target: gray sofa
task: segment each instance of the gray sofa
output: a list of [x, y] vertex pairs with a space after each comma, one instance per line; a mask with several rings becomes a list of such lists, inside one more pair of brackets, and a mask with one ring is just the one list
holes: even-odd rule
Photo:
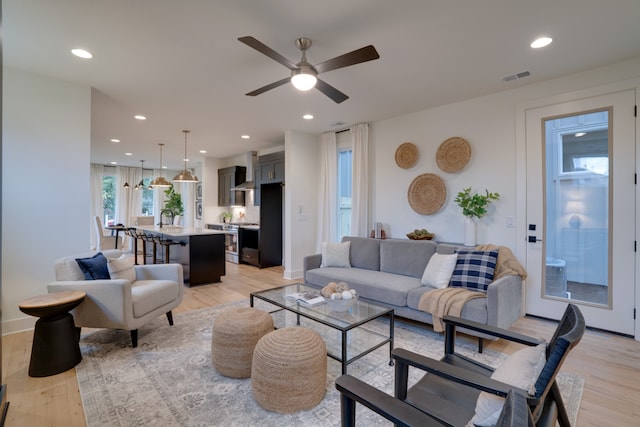
[[[468, 250], [471, 248], [429, 241], [421, 241], [394, 239], [376, 239], [356, 237], [343, 237], [342, 242], [350, 241], [350, 260], [351, 268], [329, 267], [321, 267], [322, 255], [316, 254], [305, 257], [303, 263], [304, 278], [306, 283], [322, 287], [333, 281], [344, 281], [359, 294], [360, 298], [394, 308], [395, 315], [426, 323], [433, 324], [432, 315], [417, 308], [422, 295], [433, 288], [421, 285], [421, 279], [429, 260], [434, 253], [450, 254], [461, 248]], [[521, 316], [522, 310], [523, 280], [519, 275], [506, 275], [489, 284], [485, 297], [473, 299], [465, 304], [461, 314], [462, 318], [501, 328], [508, 328]], [[472, 331], [464, 331], [476, 335]]]

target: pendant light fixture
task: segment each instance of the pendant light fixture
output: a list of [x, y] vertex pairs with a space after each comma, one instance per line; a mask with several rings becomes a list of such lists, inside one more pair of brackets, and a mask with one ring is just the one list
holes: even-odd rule
[[187, 136], [190, 131], [188, 130], [182, 130], [185, 136], [184, 151], [184, 169], [177, 175], [173, 179], [174, 182], [194, 182], [192, 183], [198, 182], [198, 178], [191, 173], [187, 168]]
[[163, 143], [159, 143], [160, 149], [160, 176], [154, 179], [150, 185], [150, 187], [156, 188], [164, 188], [171, 187], [171, 183], [168, 182], [162, 175], [162, 149], [164, 145]]
[[125, 182], [125, 185], [124, 183], [123, 188], [128, 190], [129, 188], [130, 190], [130, 187], [128, 183], [129, 182]]
[[136, 190], [143, 190], [145, 189], [144, 180], [144, 164], [145, 160], [140, 160], [141, 162], [141, 179], [139, 183], [133, 188]]

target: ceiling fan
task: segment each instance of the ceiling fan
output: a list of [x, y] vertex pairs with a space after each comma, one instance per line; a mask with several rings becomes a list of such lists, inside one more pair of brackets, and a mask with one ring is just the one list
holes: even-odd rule
[[283, 65], [291, 70], [291, 76], [267, 85], [246, 94], [248, 96], [255, 96], [290, 82], [299, 90], [308, 90], [315, 87], [335, 102], [340, 103], [348, 99], [347, 95], [317, 77], [318, 74], [377, 59], [380, 56], [372, 44], [328, 60], [314, 66], [307, 62], [306, 53], [313, 42], [308, 38], [298, 38], [295, 43], [302, 52], [302, 59], [296, 64], [286, 58], [253, 37], [247, 36], [238, 38], [239, 41], [253, 48]]

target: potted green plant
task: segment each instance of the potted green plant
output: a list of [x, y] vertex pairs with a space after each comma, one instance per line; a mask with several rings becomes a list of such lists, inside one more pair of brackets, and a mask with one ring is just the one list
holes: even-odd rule
[[177, 216], [182, 216], [184, 213], [184, 209], [181, 194], [176, 192], [173, 185], [163, 192], [166, 194], [166, 199], [164, 204], [164, 208], [170, 210], [175, 218]]
[[487, 214], [489, 205], [494, 201], [499, 200], [500, 196], [499, 193], [492, 193], [485, 189], [485, 194], [471, 193], [471, 187], [467, 187], [458, 193], [455, 202], [463, 209], [463, 214], [466, 218], [465, 223], [465, 233], [464, 246], [476, 246], [476, 227], [475, 218], [480, 218]]

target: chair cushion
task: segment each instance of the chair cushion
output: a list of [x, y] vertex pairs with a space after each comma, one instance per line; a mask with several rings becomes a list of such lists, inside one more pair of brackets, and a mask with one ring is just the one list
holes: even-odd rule
[[136, 319], [158, 308], [170, 303], [178, 298], [181, 284], [170, 280], [139, 280], [132, 283], [131, 291], [132, 295], [133, 314]]
[[134, 282], [136, 278], [136, 273], [134, 267], [134, 258], [125, 254], [123, 254], [117, 258], [108, 258], [107, 261], [108, 270], [111, 278], [114, 279], [124, 279], [130, 282]]
[[76, 258], [76, 262], [77, 262], [84, 275], [85, 280], [94, 280], [109, 279], [111, 278], [108, 270], [107, 259], [101, 252], [99, 252], [90, 258]]
[[322, 242], [322, 259], [321, 268], [328, 267], [334, 267], [349, 268], [351, 267], [350, 260], [350, 242], [336, 243], [330, 243]]
[[423, 274], [421, 281], [422, 285], [429, 286], [436, 288], [444, 288], [448, 286], [458, 258], [456, 254], [444, 254], [434, 253], [431, 257]]
[[498, 251], [459, 251], [456, 265], [451, 278], [451, 287], [459, 287], [486, 292], [489, 285], [493, 280], [497, 261]]
[[[546, 361], [546, 344], [539, 344], [538, 346], [532, 347], [527, 347], [517, 351], [504, 360], [491, 376], [491, 378], [527, 391], [531, 395], [535, 395], [534, 385], [543, 368]], [[470, 421], [469, 425], [482, 426], [492, 426], [496, 425], [504, 404], [504, 398], [485, 392], [481, 392], [478, 397], [476, 404], [475, 416]]]

